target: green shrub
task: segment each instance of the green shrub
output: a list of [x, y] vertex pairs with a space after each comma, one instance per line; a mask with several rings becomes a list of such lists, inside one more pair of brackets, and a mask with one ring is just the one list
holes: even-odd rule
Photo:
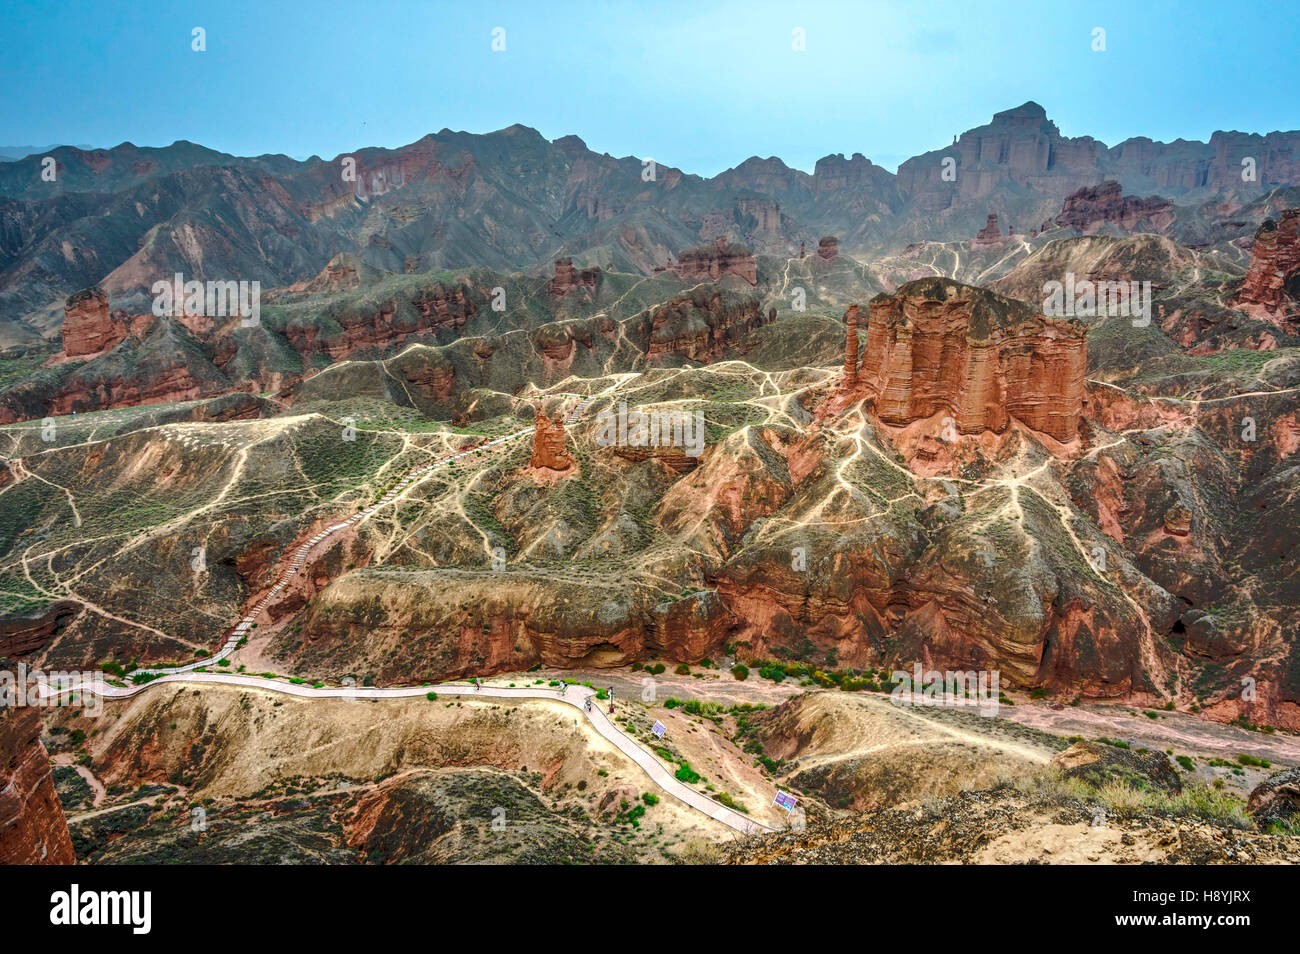
[[692, 769], [688, 762], [682, 761], [678, 769], [675, 774], [676, 779], [685, 783], [692, 784], [700, 781], [700, 775]]

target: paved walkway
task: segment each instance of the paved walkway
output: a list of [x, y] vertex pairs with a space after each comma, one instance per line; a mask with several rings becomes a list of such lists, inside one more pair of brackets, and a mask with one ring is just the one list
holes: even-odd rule
[[[743, 834], [754, 834], [776, 830], [727, 807], [676, 779], [672, 771], [615, 724], [601, 705], [601, 700], [594, 700], [590, 711], [585, 708], [585, 700], [597, 691], [585, 686], [569, 685], [562, 695], [558, 688], [484, 686], [480, 689], [463, 684], [384, 688], [364, 687], [314, 687], [251, 675], [231, 673], [177, 673], [164, 676], [145, 684], [119, 687], [98, 680], [88, 689], [108, 699], [126, 699], [164, 683], [213, 683], [273, 691], [304, 698], [346, 698], [369, 699], [417, 698], [434, 691], [440, 696], [459, 696], [559, 702], [583, 713], [597, 733], [640, 767], [655, 785], [687, 806], [693, 808]], [[61, 691], [86, 690], [82, 685], [77, 685]]]

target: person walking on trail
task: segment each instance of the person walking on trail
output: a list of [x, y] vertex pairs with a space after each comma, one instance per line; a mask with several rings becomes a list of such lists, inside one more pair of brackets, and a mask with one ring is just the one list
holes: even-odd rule
[[592, 710], [592, 697], [588, 696], [585, 701], [585, 711], [589, 714]]
[[567, 683], [562, 680], [561, 679], [559, 689], [561, 696], [565, 695], [567, 687]]
[[476, 692], [481, 690], [481, 680], [479, 677], [475, 677], [475, 690]]

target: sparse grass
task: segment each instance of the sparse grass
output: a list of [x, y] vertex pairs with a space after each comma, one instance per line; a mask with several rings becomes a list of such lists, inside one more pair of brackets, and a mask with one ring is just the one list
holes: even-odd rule
[[1109, 781], [1098, 789], [1079, 779], [1067, 777], [1055, 770], [1016, 780], [1015, 787], [1022, 793], [1040, 798], [1054, 804], [1084, 803], [1099, 804], [1109, 811], [1120, 813], [1144, 811], [1164, 813], [1177, 817], [1195, 817], [1248, 829], [1251, 823], [1241, 799], [1229, 793], [1204, 785], [1188, 785], [1178, 795], [1152, 790], [1141, 790], [1117, 781]]

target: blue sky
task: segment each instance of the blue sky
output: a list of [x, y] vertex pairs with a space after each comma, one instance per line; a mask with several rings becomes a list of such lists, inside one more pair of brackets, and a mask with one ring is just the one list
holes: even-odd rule
[[[953, 134], [988, 121], [992, 113], [1032, 99], [1042, 104], [1065, 135], [1090, 135], [1112, 144], [1130, 136], [1207, 139], [1218, 128], [1258, 132], [1300, 128], [1294, 53], [1300, 39], [1300, 5], [1289, 2], [1002, 2], [729, 2], [519, 3], [351, 0], [347, 3], [242, 2], [192, 3], [7, 0], [0, 21], [0, 145], [67, 143], [163, 145], [182, 138], [242, 156], [270, 152], [331, 157], [365, 145], [399, 146], [445, 127], [481, 133], [520, 122], [553, 139], [574, 132], [596, 151], [653, 158], [707, 176], [754, 156], [776, 155], [807, 171], [823, 154], [861, 152], [891, 170], [904, 157], [949, 144]], [[205, 28], [207, 52], [191, 51], [192, 28]], [[1106, 30], [1106, 52], [1092, 51], [1093, 28]], [[490, 49], [495, 27], [505, 28], [505, 52]], [[805, 30], [806, 51], [792, 50], [794, 28]]]

